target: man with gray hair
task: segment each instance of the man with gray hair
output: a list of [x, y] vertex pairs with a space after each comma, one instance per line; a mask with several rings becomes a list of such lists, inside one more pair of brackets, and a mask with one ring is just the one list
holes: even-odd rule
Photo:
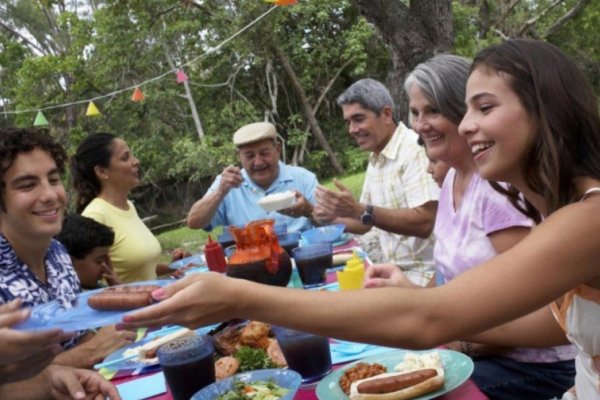
[[[417, 144], [418, 135], [394, 118], [394, 102], [389, 92], [382, 83], [372, 79], [362, 79], [350, 86], [337, 100], [342, 109], [348, 131], [362, 150], [370, 152], [369, 160], [360, 200], [355, 200], [349, 190], [336, 180], [333, 181], [339, 190], [335, 191], [319, 186], [316, 191], [317, 205], [313, 214], [319, 221], [334, 221], [346, 224], [346, 231], [362, 234], [361, 243], [372, 257], [374, 262], [391, 262], [397, 264], [413, 283], [424, 286], [429, 284], [434, 272], [432, 233], [436, 214], [439, 189], [426, 171], [428, 162], [424, 149]], [[368, 244], [374, 236], [377, 243], [376, 249]]]

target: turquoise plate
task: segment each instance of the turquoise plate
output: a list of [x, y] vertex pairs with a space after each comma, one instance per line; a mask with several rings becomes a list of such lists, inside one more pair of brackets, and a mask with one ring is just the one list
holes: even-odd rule
[[344, 245], [350, 241], [352, 239], [353, 235], [350, 233], [346, 233], [348, 232], [342, 234], [342, 235], [336, 242], [332, 243], [333, 248]]
[[[388, 371], [392, 371], [396, 365], [404, 361], [405, 354], [410, 353], [428, 353], [435, 350], [420, 351], [400, 350], [364, 358], [332, 372], [320, 381], [316, 389], [316, 393], [319, 400], [347, 400], [348, 396], [342, 391], [338, 383], [345, 370], [353, 366], [358, 362], [373, 363], [378, 363], [386, 367]], [[413, 400], [423, 400], [432, 399], [449, 392], [455, 389], [463, 383], [469, 378], [473, 371], [474, 366], [472, 360], [467, 356], [461, 353], [449, 350], [441, 349], [436, 349], [435, 351], [439, 352], [445, 371], [445, 384], [443, 388], [434, 392], [416, 398]]]

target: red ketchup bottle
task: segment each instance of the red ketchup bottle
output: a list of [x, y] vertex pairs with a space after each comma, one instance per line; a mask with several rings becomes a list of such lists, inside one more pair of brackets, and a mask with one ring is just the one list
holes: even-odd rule
[[207, 265], [210, 271], [219, 272], [226, 272], [226, 262], [224, 252], [222, 246], [217, 242], [213, 241], [212, 237], [208, 234], [208, 241], [205, 246], [205, 257]]

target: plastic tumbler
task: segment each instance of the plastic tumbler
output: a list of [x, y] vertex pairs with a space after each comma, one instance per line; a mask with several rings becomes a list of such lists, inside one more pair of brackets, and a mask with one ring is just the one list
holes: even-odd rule
[[215, 381], [214, 352], [213, 338], [207, 335], [200, 335], [181, 338], [168, 343], [160, 347], [157, 352], [158, 358], [164, 373], [166, 381], [174, 400], [188, 400], [199, 390]]
[[310, 244], [295, 248], [291, 251], [301, 279], [305, 288], [317, 287], [326, 284], [326, 278], [327, 268], [331, 268], [333, 264], [333, 260], [332, 247], [331, 243], [318, 243], [314, 244]]
[[292, 250], [297, 247], [298, 247], [300, 238], [300, 232], [291, 232], [287, 233], [278, 235], [278, 241], [281, 247], [287, 252], [290, 257], [292, 257]]
[[321, 379], [331, 371], [332, 367], [331, 355], [329, 341], [327, 337], [320, 336], [309, 333], [281, 327], [274, 327], [272, 328], [289, 368], [299, 373], [302, 377], [302, 384], [314, 382]]

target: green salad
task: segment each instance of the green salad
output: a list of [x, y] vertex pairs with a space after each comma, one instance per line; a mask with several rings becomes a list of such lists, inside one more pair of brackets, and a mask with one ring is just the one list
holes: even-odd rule
[[258, 348], [254, 348], [247, 346], [242, 346], [235, 354], [235, 358], [237, 358], [240, 364], [239, 372], [243, 372], [256, 370], [260, 369], [279, 368], [269, 357], [267, 353], [264, 349]]
[[247, 383], [241, 381], [237, 379], [234, 379], [232, 389], [216, 398], [219, 400], [245, 400], [249, 399], [256, 400], [278, 400], [289, 392], [289, 389], [283, 388], [275, 383], [273, 379], [266, 381], [258, 381]]

